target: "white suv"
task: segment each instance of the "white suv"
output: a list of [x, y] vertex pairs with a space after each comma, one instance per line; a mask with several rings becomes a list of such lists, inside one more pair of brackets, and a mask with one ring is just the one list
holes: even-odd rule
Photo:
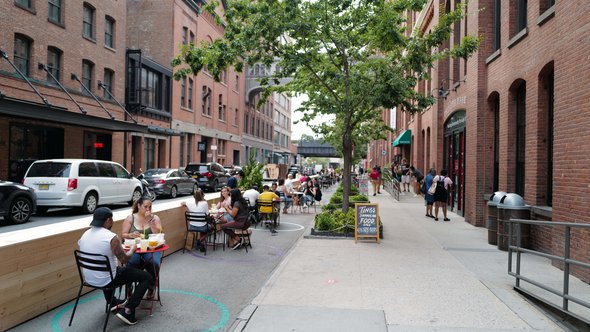
[[119, 164], [111, 161], [83, 159], [53, 159], [35, 161], [29, 168], [24, 179], [24, 184], [34, 189], [37, 195], [37, 212], [44, 212], [50, 207], [81, 207], [83, 213], [93, 213], [97, 206], [101, 205], [127, 202], [131, 204], [142, 196], [141, 182]]

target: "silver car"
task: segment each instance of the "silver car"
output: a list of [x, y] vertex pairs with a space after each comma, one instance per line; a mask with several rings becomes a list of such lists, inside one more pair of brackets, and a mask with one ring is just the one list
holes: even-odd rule
[[185, 194], [190, 195], [194, 193], [198, 187], [197, 181], [188, 175], [182, 170], [166, 168], [159, 168], [155, 169], [150, 169], [143, 173], [143, 177], [158, 196], [165, 195], [175, 198], [180, 194]]

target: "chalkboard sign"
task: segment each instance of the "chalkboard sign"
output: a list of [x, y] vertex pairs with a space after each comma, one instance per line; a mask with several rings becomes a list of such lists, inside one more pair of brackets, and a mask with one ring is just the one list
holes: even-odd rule
[[379, 234], [379, 219], [378, 204], [374, 203], [355, 203], [355, 242], [360, 238], [376, 238], [377, 242], [380, 243]]

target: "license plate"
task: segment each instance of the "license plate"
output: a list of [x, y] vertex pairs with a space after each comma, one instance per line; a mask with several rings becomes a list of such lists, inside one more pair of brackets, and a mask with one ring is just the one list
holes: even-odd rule
[[48, 190], [49, 188], [49, 184], [40, 184], [39, 186], [39, 190]]

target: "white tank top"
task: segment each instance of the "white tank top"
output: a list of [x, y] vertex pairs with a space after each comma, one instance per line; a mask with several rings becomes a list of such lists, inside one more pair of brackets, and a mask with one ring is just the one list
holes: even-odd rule
[[[118, 260], [111, 250], [110, 243], [113, 238], [117, 235], [104, 227], [91, 227], [81, 237], [78, 242], [81, 251], [91, 253], [104, 255], [108, 257], [110, 262], [113, 277], [115, 277]], [[83, 274], [86, 281], [88, 283], [95, 286], [104, 286], [111, 282], [108, 272], [106, 272], [83, 269]]]

